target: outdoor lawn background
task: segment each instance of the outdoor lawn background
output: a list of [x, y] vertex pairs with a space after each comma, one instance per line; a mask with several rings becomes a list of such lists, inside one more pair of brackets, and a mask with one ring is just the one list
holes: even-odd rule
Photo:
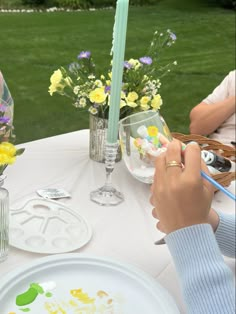
[[[14, 123], [17, 143], [25, 142], [85, 128], [88, 128], [88, 115], [87, 111], [82, 112], [72, 106], [69, 99], [58, 95], [50, 96], [48, 92], [49, 80], [52, 73], [61, 66], [66, 66], [74, 60], [81, 50], [91, 50], [96, 65], [101, 72], [105, 72], [110, 63], [110, 54], [112, 33], [115, 9], [102, 10], [75, 12], [35, 13], [0, 13], [0, 35], [1, 59], [0, 68], [3, 73], [15, 101]], [[173, 5], [173, 1], [162, 1], [154, 6], [130, 7], [129, 14], [126, 47], [126, 59], [133, 58], [139, 58], [145, 54], [155, 29], [163, 30], [170, 29], [177, 35], [177, 40], [175, 45], [166, 50], [162, 58], [163, 63], [170, 61], [178, 60], [178, 65], [174, 71], [162, 80], [161, 94], [164, 102], [161, 111], [171, 130], [177, 132], [188, 133], [190, 109], [208, 95], [235, 66], [235, 11], [214, 7], [180, 7]]]

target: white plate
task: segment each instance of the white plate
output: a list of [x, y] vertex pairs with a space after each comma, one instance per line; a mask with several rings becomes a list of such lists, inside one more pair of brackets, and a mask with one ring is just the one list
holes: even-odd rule
[[80, 248], [86, 244], [91, 239], [92, 233], [90, 226], [83, 217], [63, 204], [55, 201], [42, 199], [31, 199], [22, 208], [14, 210], [10, 210], [10, 245], [31, 252], [48, 254], [69, 252]]
[[[10, 314], [8, 313], [22, 314], [22, 309], [29, 309], [29, 314], [46, 314], [59, 313], [74, 314], [78, 313], [109, 314], [175, 314], [180, 313], [172, 298], [165, 289], [161, 286], [151, 277], [142, 271], [131, 266], [117, 262], [113, 260], [79, 254], [71, 253], [69, 254], [57, 255], [41, 258], [24, 268], [11, 272], [1, 280], [0, 287], [0, 294], [1, 314]], [[16, 297], [26, 291], [32, 283], [52, 282], [56, 287], [51, 291], [52, 297], [46, 297], [45, 293], [39, 294], [32, 303], [24, 306], [19, 306], [15, 305]], [[70, 291], [75, 289], [83, 289], [80, 293], [80, 301], [71, 295]], [[46, 303], [48, 309], [51, 305], [51, 311], [44, 308]], [[88, 302], [94, 299], [93, 303], [84, 303], [86, 299]], [[60, 307], [65, 311], [56, 311]], [[78, 311], [84, 307], [84, 311]]]

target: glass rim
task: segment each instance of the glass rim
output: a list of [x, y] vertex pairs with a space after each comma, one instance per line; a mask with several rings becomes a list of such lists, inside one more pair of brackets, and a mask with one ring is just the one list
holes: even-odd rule
[[[155, 110], [146, 110], [148, 111], [143, 111], [132, 114], [123, 118], [119, 121], [119, 125], [121, 126], [121, 125], [125, 127], [126, 126], [130, 125], [131, 124], [133, 125], [141, 123], [144, 121], [148, 120], [146, 119], [150, 119], [154, 117], [155, 117], [155, 115], [161, 116], [160, 115], [160, 114], [158, 110], [157, 111]], [[147, 114], [149, 113], [153, 113], [153, 115], [149, 117], [135, 122], [129, 123], [123, 123], [125, 120], [132, 116], [137, 116], [145, 113]]]

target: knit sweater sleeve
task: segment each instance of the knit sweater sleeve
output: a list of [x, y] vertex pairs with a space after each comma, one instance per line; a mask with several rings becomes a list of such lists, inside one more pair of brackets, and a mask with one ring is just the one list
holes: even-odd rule
[[218, 244], [223, 255], [230, 257], [234, 257], [235, 259], [235, 235], [236, 237], [235, 230], [236, 226], [235, 225], [236, 223], [234, 214], [227, 214], [220, 212], [218, 212], [219, 218], [220, 219], [218, 227], [215, 233], [215, 236]]
[[178, 230], [167, 235], [165, 239], [175, 264], [182, 288], [183, 294], [187, 308], [187, 313], [190, 314], [194, 313], [199, 314], [235, 314], [235, 300], [234, 291], [233, 274], [224, 261], [211, 226], [207, 224], [200, 224]]

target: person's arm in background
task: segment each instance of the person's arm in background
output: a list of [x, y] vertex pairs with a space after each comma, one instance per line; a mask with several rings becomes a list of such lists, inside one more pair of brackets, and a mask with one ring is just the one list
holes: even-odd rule
[[212, 133], [226, 120], [235, 112], [235, 96], [231, 96], [222, 101], [217, 102], [213, 104], [209, 104], [202, 102], [193, 108], [190, 113], [190, 127], [189, 125], [190, 133], [193, 134], [208, 135]]
[[[233, 279], [232, 273], [225, 263], [217, 244], [213, 229], [209, 223], [209, 215], [212, 198], [212, 189], [209, 183], [202, 178], [200, 174], [201, 166], [201, 155], [199, 146], [192, 144], [187, 145], [184, 155], [185, 168], [175, 167], [170, 167], [166, 168], [166, 163], [174, 160], [181, 164], [182, 158], [180, 141], [172, 141], [168, 146], [166, 154], [163, 154], [158, 157], [156, 163], [156, 172], [152, 189], [151, 203], [155, 206], [153, 213], [154, 217], [159, 219], [157, 226], [161, 231], [167, 234], [165, 239], [173, 259], [178, 274], [187, 308], [187, 313], [222, 314], [235, 314], [235, 301]], [[207, 172], [207, 167], [202, 164], [203, 170]]]
[[236, 74], [235, 70], [229, 73], [218, 86], [214, 89], [212, 93], [199, 104], [192, 109], [190, 113], [190, 125], [189, 129], [191, 134], [209, 135], [214, 132], [217, 128], [221, 126], [223, 122], [227, 120], [229, 117], [235, 113], [235, 78]]

